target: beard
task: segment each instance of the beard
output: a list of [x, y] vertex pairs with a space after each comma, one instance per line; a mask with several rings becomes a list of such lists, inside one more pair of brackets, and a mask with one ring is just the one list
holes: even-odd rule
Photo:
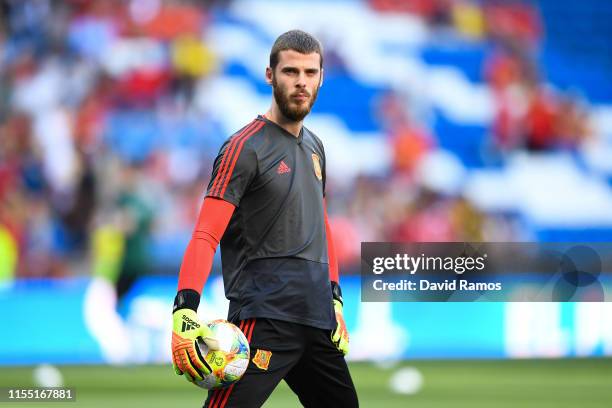
[[300, 104], [292, 103], [291, 98], [292, 95], [280, 86], [278, 84], [274, 76], [272, 79], [273, 92], [275, 100], [281, 112], [286, 118], [296, 122], [302, 121], [310, 112], [317, 98], [318, 94], [319, 86], [313, 91], [312, 95], [306, 91], [301, 91], [311, 98], [306, 102], [308, 103]]

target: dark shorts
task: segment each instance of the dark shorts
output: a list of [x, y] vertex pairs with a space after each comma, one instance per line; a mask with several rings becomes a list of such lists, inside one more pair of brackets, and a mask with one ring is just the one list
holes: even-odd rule
[[213, 391], [209, 391], [204, 408], [252, 407], [261, 407], [283, 378], [305, 407], [358, 407], [357, 395], [344, 357], [331, 342], [330, 331], [294, 323], [262, 318], [234, 322], [243, 330], [249, 340], [250, 346], [250, 362], [242, 379], [228, 388]]

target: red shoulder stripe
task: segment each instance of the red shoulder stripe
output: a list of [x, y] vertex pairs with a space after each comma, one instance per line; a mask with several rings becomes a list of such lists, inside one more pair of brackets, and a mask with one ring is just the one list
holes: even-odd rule
[[240, 143], [237, 148], [235, 153], [232, 157], [231, 165], [223, 182], [223, 186], [219, 195], [220, 198], [223, 198], [224, 193], [231, 179], [232, 173], [241, 151], [246, 140], [247, 140], [257, 132], [264, 126], [265, 122], [260, 121], [256, 126], [249, 131], [249, 133], [241, 137]]
[[243, 129], [237, 136], [233, 137], [223, 154], [223, 157], [218, 171], [214, 181], [213, 186], [211, 190], [211, 195], [215, 195], [215, 191], [221, 179], [223, 174], [226, 167], [226, 162], [229, 163], [227, 159], [230, 154], [230, 151], [235, 144], [238, 138], [239, 138], [244, 134], [250, 130], [255, 124], [257, 120], [254, 120], [246, 126]]

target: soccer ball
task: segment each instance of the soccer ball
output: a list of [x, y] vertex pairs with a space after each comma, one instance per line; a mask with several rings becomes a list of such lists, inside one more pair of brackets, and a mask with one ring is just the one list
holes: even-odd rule
[[207, 324], [212, 331], [214, 337], [218, 340], [219, 350], [210, 350], [202, 338], [198, 338], [196, 342], [198, 348], [201, 354], [212, 369], [211, 374], [204, 376], [203, 380], [194, 382], [199, 386], [205, 389], [214, 389], [227, 387], [240, 379], [246, 370], [250, 356], [250, 350], [248, 341], [245, 336], [239, 328], [233, 324], [225, 320], [215, 320]]

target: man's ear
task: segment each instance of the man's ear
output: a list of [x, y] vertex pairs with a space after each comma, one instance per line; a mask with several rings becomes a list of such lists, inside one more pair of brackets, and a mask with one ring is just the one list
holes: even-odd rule
[[319, 87], [321, 87], [323, 84], [324, 75], [324, 71], [322, 67], [321, 69], [321, 74]]
[[273, 76], [273, 72], [271, 68], [269, 67], [266, 68], [265, 77], [266, 82], [268, 85], [272, 85]]

